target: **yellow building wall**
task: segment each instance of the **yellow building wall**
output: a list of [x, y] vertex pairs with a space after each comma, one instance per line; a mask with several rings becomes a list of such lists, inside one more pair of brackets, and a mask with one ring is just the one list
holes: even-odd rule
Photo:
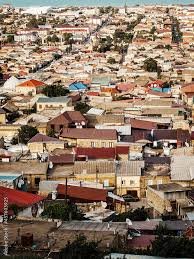
[[40, 131], [38, 132], [44, 135], [48, 134], [47, 133], [47, 125], [43, 126], [37, 126], [37, 130]]
[[[44, 147], [43, 143], [28, 143], [28, 147], [31, 153], [43, 152], [44, 148]], [[48, 151], [49, 152], [51, 152], [57, 148], [62, 149], [64, 149], [64, 144], [63, 142], [61, 143], [47, 143], [46, 142], [45, 147]]]
[[165, 200], [160, 197], [154, 192], [152, 190], [148, 189], [147, 192], [147, 201], [149, 206], [153, 207], [155, 211], [160, 213], [161, 214], [165, 213], [167, 207], [171, 207], [171, 205], [169, 201], [170, 200]]
[[137, 191], [137, 196], [140, 197], [140, 176], [117, 176], [117, 194], [119, 195], [123, 195], [127, 194], [127, 191]]
[[118, 154], [118, 160], [124, 161], [128, 161], [129, 155], [130, 154]]
[[[105, 147], [115, 147], [117, 143], [117, 140], [107, 140], [91, 139], [76, 139], [66, 138], [60, 137], [60, 139], [69, 142], [67, 143], [71, 143], [72, 146], [83, 147], [94, 147], [98, 148]], [[94, 142], [94, 146], [93, 144]]]
[[[140, 186], [140, 194], [141, 198], [145, 198], [146, 196], [147, 186], [150, 185], [165, 184], [166, 184], [171, 182], [170, 177], [170, 176], [166, 175], [168, 176], [153, 176], [149, 175], [147, 176], [143, 176], [141, 177]], [[150, 183], [151, 181], [151, 184]]]
[[5, 124], [6, 122], [6, 114], [0, 114], [0, 124]]
[[103, 182], [109, 180], [109, 186], [111, 187], [115, 187], [115, 174], [112, 173], [108, 174], [99, 173], [97, 174], [75, 174], [74, 176], [76, 181], [77, 180], [84, 181], [97, 182], [103, 184], [105, 183]]
[[27, 181], [27, 188], [28, 188], [27, 190], [29, 191], [38, 192], [39, 188], [39, 185], [36, 185], [35, 182], [35, 178], [40, 178], [40, 181], [47, 180], [47, 177], [45, 173], [45, 175], [41, 174], [40, 175], [38, 174], [34, 175], [36, 174], [31, 175], [29, 174], [25, 174], [23, 175], [24, 177]]

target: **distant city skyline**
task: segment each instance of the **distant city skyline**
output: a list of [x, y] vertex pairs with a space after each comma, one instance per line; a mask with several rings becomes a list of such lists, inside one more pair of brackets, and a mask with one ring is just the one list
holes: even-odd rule
[[194, 4], [194, 2], [190, 0], [162, 0], [158, 1], [154, 0], [142, 0], [144, 1], [136, 0], [126, 0], [128, 1], [122, 0], [72, 0], [71, 1], [65, 0], [57, 0], [53, 1], [49, 0], [42, 0], [41, 2], [38, 0], [8, 0], [10, 1], [4, 0], [0, 0], [0, 5], [9, 3], [10, 4], [17, 7], [21, 7], [40, 6], [109, 6], [107, 5], [114, 6], [121, 6], [125, 5], [125, 3], [128, 5], [150, 5], [155, 4], [159, 5], [180, 4]]

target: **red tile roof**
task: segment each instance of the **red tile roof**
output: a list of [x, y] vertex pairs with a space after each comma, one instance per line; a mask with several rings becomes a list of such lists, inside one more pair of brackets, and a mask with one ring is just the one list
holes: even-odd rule
[[49, 157], [49, 161], [50, 161], [54, 164], [73, 164], [74, 162], [74, 155], [72, 154], [62, 154], [54, 155], [50, 154]]
[[134, 89], [137, 85], [134, 83], [120, 83], [118, 84], [117, 85], [117, 89], [120, 91], [124, 91], [122, 92], [129, 91], [135, 90]]
[[38, 133], [27, 142], [29, 143], [33, 143], [40, 142], [38, 143], [49, 142], [62, 142], [62, 141], [56, 138], [47, 136], [39, 133]]
[[115, 148], [85, 148], [77, 147], [79, 148], [75, 148], [74, 150], [77, 156], [79, 156], [83, 155], [88, 156], [88, 159], [116, 159], [116, 152]]
[[129, 146], [116, 146], [116, 152], [117, 156], [119, 154], [129, 154]]
[[194, 83], [191, 83], [183, 85], [182, 90], [183, 93], [194, 93]]
[[146, 129], [148, 130], [157, 129], [157, 123], [155, 122], [147, 121], [143, 120], [133, 119], [131, 117], [130, 122], [132, 128], [141, 129]]
[[67, 111], [63, 113], [49, 121], [48, 124], [61, 125], [68, 126], [68, 124], [74, 123], [78, 122], [77, 123], [85, 122], [86, 125], [87, 121], [83, 115], [78, 111]]
[[29, 80], [28, 80], [19, 84], [18, 86], [21, 87], [38, 87], [46, 85], [44, 84], [46, 83], [33, 79]]
[[117, 140], [117, 131], [113, 129], [104, 129], [86, 128], [67, 128], [69, 129], [64, 129], [61, 135], [60, 136], [65, 138], [82, 139], [90, 139], [113, 140]]
[[30, 193], [17, 190], [4, 187], [0, 186], [0, 213], [2, 216], [4, 205], [4, 197], [7, 197], [9, 205], [15, 204], [16, 205], [19, 207], [28, 207], [43, 200], [44, 198], [41, 196]]
[[163, 92], [156, 91], [149, 89], [147, 92], [147, 94], [154, 95], [159, 97], [163, 97], [166, 98], [164, 97], [168, 98], [171, 97], [171, 94], [170, 94]]
[[[93, 188], [76, 186], [72, 186], [68, 185], [67, 188], [67, 196], [70, 198], [77, 199], [85, 201], [106, 201], [108, 193], [108, 190]], [[57, 188], [58, 195], [59, 194], [65, 195], [66, 186], [62, 184], [59, 184]]]

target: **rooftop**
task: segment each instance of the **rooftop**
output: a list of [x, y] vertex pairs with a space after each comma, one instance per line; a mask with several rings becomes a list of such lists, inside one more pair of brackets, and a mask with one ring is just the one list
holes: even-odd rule
[[83, 139], [92, 139], [117, 140], [117, 131], [113, 129], [103, 129], [85, 128], [80, 129], [78, 128], [70, 128], [68, 129], [63, 129], [63, 131], [61, 135], [59, 136], [66, 138]]
[[174, 183], [170, 183], [168, 184], [162, 184], [147, 186], [150, 188], [155, 190], [156, 191], [169, 193], [172, 192], [178, 192], [187, 191], [191, 189], [191, 188], [182, 187], [181, 185]]
[[45, 96], [46, 97], [40, 97], [37, 102], [38, 103], [61, 103], [68, 102], [69, 100], [69, 98], [67, 96], [53, 97], [50, 98]]

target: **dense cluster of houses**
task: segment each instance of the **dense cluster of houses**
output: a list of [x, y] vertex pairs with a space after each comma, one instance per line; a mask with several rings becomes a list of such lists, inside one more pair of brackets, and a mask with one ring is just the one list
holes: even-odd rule
[[[4, 198], [8, 198], [9, 204], [8, 215], [10, 220], [9, 231], [11, 232], [10, 245], [17, 243], [25, 245], [17, 239], [33, 232], [38, 251], [60, 251], [69, 240], [73, 240], [78, 233], [84, 233], [90, 241], [102, 239], [102, 249], [117, 245], [121, 242], [132, 249], [147, 248], [155, 238], [155, 229], [157, 225], [168, 228], [174, 236], [183, 235], [193, 238], [194, 204], [194, 129], [193, 123], [194, 113], [194, 40], [194, 8], [190, 6], [145, 6], [113, 8], [96, 8], [92, 7], [72, 8], [13, 8], [9, 5], [3, 5], [0, 9], [0, 14], [5, 19], [0, 19], [1, 31], [0, 68], [0, 221], [4, 222]], [[48, 204], [58, 201], [67, 202], [67, 200], [78, 205], [89, 221], [62, 222], [57, 220], [42, 218], [42, 213]], [[149, 221], [108, 222], [114, 214], [143, 207], [149, 212]], [[24, 144], [21, 140], [19, 134], [25, 125], [37, 130]], [[64, 94], [52, 93], [54, 88], [63, 90]], [[0, 249], [4, 239], [0, 238]], [[14, 207], [20, 208], [16, 214]], [[25, 137], [30, 132], [24, 132]]]

